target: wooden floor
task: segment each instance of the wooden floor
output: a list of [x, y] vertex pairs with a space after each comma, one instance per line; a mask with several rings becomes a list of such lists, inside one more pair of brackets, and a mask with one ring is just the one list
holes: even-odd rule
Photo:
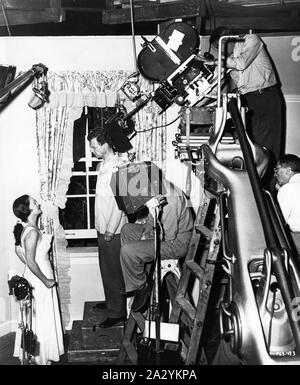
[[[82, 321], [73, 321], [72, 329], [67, 331], [64, 337], [65, 354], [61, 358], [59, 362], [53, 362], [52, 365], [104, 365], [108, 364], [112, 365], [117, 364], [117, 359], [122, 338], [122, 331], [119, 327], [104, 329], [94, 327], [107, 317], [106, 310], [93, 309], [96, 302], [85, 302], [84, 307], [84, 315]], [[0, 337], [0, 365], [21, 365], [19, 359], [13, 356], [15, 336], [14, 331], [4, 336]]]
[[[122, 326], [116, 326], [106, 329], [95, 327], [101, 321], [106, 318], [106, 310], [94, 310], [95, 302], [85, 302], [83, 321], [73, 321], [72, 329], [67, 331], [64, 339], [65, 353], [59, 362], [53, 362], [53, 365], [119, 365], [118, 356], [124, 331]], [[19, 359], [13, 356], [15, 333], [11, 332], [4, 336], [0, 337], [0, 365], [21, 365]], [[179, 365], [184, 365], [178, 352], [167, 351], [162, 356], [161, 360], [164, 364]], [[150, 364], [151, 356], [149, 359], [149, 349], [139, 342], [138, 347], [139, 364]], [[210, 349], [206, 351], [207, 355], [212, 356], [215, 354], [216, 348], [215, 344], [210, 344]], [[127, 361], [128, 356], [123, 364], [131, 364]]]
[[[0, 365], [11, 365], [20, 366], [20, 362], [18, 358], [14, 357], [13, 356], [14, 344], [15, 338], [15, 334], [16, 333], [12, 332], [0, 337]], [[68, 356], [66, 352], [61, 358], [60, 362], [53, 362], [53, 365], [99, 365], [99, 362], [95, 363], [96, 362], [68, 362]], [[65, 337], [65, 343], [66, 351], [67, 353], [69, 337], [68, 333]]]
[[[19, 359], [13, 356], [15, 333], [10, 333], [0, 338], [0, 365], [6, 365], [6, 366], [10, 365], [21, 366]], [[73, 362], [69, 362], [67, 353], [69, 336], [68, 333], [65, 337], [66, 342], [65, 343], [66, 349], [66, 353], [62, 356], [60, 362], [53, 362], [52, 366], [53, 365], [101, 365], [102, 363], [98, 361], [97, 362], [93, 361], [89, 361], [79, 362], [81, 361]]]
[[15, 333], [10, 333], [0, 337], [0, 365], [20, 365], [19, 359], [14, 357], [13, 356]]
[[[20, 366], [20, 362], [18, 358], [14, 357], [13, 356], [15, 333], [10, 333], [0, 338], [0, 365], [13, 366], [11, 365]], [[91, 361], [83, 360], [85, 361], [68, 361], [68, 346], [69, 334], [66, 335], [66, 340], [65, 344], [66, 348], [66, 353], [61, 358], [60, 362], [53, 362], [53, 365], [106, 365], [109, 363], [109, 365], [114, 365], [118, 363], [110, 360], [108, 363], [108, 361], [95, 360]], [[170, 356], [174, 359], [170, 361], [166, 361], [166, 364], [178, 365], [177, 359], [176, 357], [176, 361], [173, 354]]]

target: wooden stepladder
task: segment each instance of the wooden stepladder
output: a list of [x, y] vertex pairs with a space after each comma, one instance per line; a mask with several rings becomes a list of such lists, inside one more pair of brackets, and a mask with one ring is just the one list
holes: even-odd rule
[[[201, 351], [201, 355], [199, 359], [199, 346], [201, 338], [210, 295], [215, 268], [221, 240], [220, 213], [219, 205], [217, 201], [217, 197], [207, 192], [204, 192], [196, 218], [192, 237], [190, 243], [189, 249], [184, 262], [181, 275], [175, 299], [170, 316], [169, 323], [178, 323], [184, 319], [184, 322], [190, 331], [190, 336], [186, 338], [182, 339], [182, 352], [185, 347], [184, 361], [186, 365], [201, 364], [207, 363], [204, 350]], [[189, 298], [187, 291], [190, 280], [194, 278], [199, 280], [199, 294], [196, 307]], [[166, 348], [172, 350], [172, 344], [167, 344]]]
[[[182, 352], [184, 347], [186, 351], [184, 363], [188, 365], [198, 364], [197, 360], [200, 342], [214, 275], [216, 262], [221, 240], [220, 213], [217, 196], [205, 191], [200, 202], [200, 206], [196, 216], [192, 237], [189, 245], [189, 249], [184, 261], [175, 298], [172, 305], [172, 308], [168, 323], [173, 324], [178, 324], [183, 323], [190, 331], [189, 336], [182, 337]], [[119, 364], [125, 364], [127, 358], [131, 364], [138, 364], [138, 355], [135, 338], [137, 329], [142, 333], [145, 331], [145, 316], [139, 312], [135, 313], [131, 311], [125, 328], [118, 361]], [[189, 298], [190, 296], [187, 292], [190, 281], [193, 277], [199, 280], [199, 294], [196, 307]], [[167, 342], [164, 347], [165, 350], [176, 350], [179, 344]], [[204, 349], [201, 353], [200, 363], [206, 363], [206, 359]]]

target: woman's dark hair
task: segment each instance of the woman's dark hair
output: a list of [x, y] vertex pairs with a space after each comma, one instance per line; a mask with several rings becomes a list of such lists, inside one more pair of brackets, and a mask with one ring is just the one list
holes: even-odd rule
[[13, 234], [14, 232], [15, 241], [15, 245], [17, 246], [21, 244], [21, 236], [23, 229], [23, 227], [21, 223], [17, 223], [14, 227]]
[[[26, 222], [28, 217], [29, 216], [31, 212], [30, 207], [30, 202], [29, 195], [23, 195], [15, 200], [13, 204], [13, 211], [16, 217], [20, 219], [22, 222]], [[13, 232], [15, 237], [15, 245], [20, 245], [21, 239], [21, 234], [23, 230], [23, 227], [21, 223], [17, 223], [14, 228]]]

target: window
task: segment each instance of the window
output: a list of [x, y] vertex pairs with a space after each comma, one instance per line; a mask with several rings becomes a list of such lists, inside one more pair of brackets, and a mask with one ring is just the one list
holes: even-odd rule
[[94, 227], [94, 207], [97, 173], [96, 168], [99, 162], [99, 160], [91, 156], [89, 158], [88, 153], [89, 149], [87, 147], [87, 156], [75, 163], [72, 171], [72, 175], [68, 191], [67, 192], [67, 200], [65, 209], [60, 210], [60, 221], [66, 233], [66, 237], [68, 241], [68, 246], [92, 246], [96, 245], [96, 231]]
[[100, 161], [92, 155], [86, 137], [89, 131], [98, 125], [103, 125], [103, 121], [107, 119], [107, 117], [116, 112], [116, 108], [105, 107], [107, 108], [89, 108], [83, 111], [81, 118], [81, 135], [74, 136], [74, 145], [79, 148], [83, 156], [76, 161], [72, 170], [72, 175], [67, 193], [66, 207], [59, 210], [59, 216], [60, 222], [65, 230], [68, 247], [88, 247], [97, 246], [97, 234], [94, 225], [94, 210], [95, 194], [97, 178], [97, 167]]

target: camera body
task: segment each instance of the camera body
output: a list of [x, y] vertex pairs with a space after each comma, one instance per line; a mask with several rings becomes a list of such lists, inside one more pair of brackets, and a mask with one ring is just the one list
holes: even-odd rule
[[22, 300], [27, 299], [30, 297], [31, 293], [31, 287], [28, 281], [23, 277], [21, 277], [17, 275], [15, 275], [8, 281], [9, 291], [9, 295], [14, 295], [17, 300]]

